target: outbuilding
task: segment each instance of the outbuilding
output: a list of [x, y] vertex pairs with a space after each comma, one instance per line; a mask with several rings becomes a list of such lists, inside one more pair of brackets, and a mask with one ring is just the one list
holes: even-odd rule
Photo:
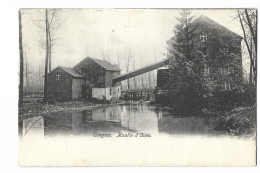
[[116, 99], [121, 96], [121, 86], [120, 82], [114, 83], [112, 79], [120, 75], [120, 69], [115, 65], [113, 65], [105, 60], [101, 60], [90, 57], [87, 57], [80, 62], [72, 68], [64, 67], [59, 66], [53, 70], [48, 74], [48, 95], [53, 96], [57, 99], [66, 100], [77, 100], [83, 98], [88, 100], [92, 98], [103, 99], [107, 100]]

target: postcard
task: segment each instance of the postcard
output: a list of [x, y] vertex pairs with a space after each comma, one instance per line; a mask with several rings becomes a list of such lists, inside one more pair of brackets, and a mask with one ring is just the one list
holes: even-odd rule
[[256, 94], [257, 72], [257, 9], [212, 9], [207, 9], [19, 9], [19, 103], [18, 112], [19, 166], [256, 166]]

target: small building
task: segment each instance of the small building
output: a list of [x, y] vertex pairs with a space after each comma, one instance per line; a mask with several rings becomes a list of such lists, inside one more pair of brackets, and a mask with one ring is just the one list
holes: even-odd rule
[[58, 99], [63, 100], [72, 100], [79, 99], [83, 97], [82, 92], [82, 87], [85, 83], [85, 77], [72, 68], [70, 68], [58, 66], [48, 74], [48, 96], [53, 96]]
[[117, 66], [110, 63], [104, 60], [94, 59], [96, 58], [87, 57], [80, 62], [72, 68], [63, 67], [59, 66], [53, 70], [48, 74], [48, 95], [54, 96], [56, 98], [63, 100], [77, 100], [83, 98], [87, 100], [93, 98], [109, 100], [119, 98], [121, 95], [121, 86], [120, 82], [114, 83], [112, 79], [120, 75], [120, 70]]

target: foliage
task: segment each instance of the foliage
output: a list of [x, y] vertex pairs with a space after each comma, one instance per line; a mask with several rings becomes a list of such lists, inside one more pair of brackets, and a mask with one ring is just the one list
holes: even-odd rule
[[[214, 29], [211, 23], [209, 26], [199, 25], [191, 22], [193, 18], [189, 11], [185, 10], [180, 13], [179, 22], [175, 29], [175, 34], [169, 55], [170, 62], [169, 67], [170, 71], [169, 78], [169, 100], [172, 106], [176, 107], [177, 111], [185, 115], [190, 114], [195, 115], [201, 113], [202, 108], [206, 108], [212, 111], [227, 111], [243, 104], [242, 100], [245, 95], [243, 95], [242, 80], [243, 75], [242, 72], [241, 45], [241, 37], [225, 29], [221, 28]], [[251, 92], [246, 96], [251, 97], [246, 99], [252, 101], [247, 105], [252, 105], [254, 101], [253, 96], [254, 95], [253, 90], [249, 89], [244, 92]], [[210, 37], [210, 39], [200, 40], [200, 34], [206, 32]]]
[[223, 90], [225, 91], [220, 90], [216, 90], [212, 92], [212, 96], [207, 98], [207, 108], [212, 111], [217, 112], [221, 111], [219, 112], [229, 111], [235, 107], [241, 105], [240, 103], [241, 101], [241, 95], [242, 97], [240, 90]]
[[222, 116], [218, 118], [215, 130], [228, 132], [229, 134], [234, 135], [246, 135], [250, 134], [255, 133], [256, 129], [256, 107], [254, 106], [250, 107], [238, 107], [234, 109], [230, 112], [226, 113]]
[[244, 106], [248, 106], [255, 105], [256, 103], [256, 87], [254, 85], [250, 84], [249, 84], [245, 86], [244, 87], [244, 91], [243, 89], [241, 98], [242, 102], [241, 104]]
[[188, 10], [183, 10], [180, 14], [180, 18], [177, 18], [179, 23], [175, 28], [175, 40], [173, 44], [173, 48], [170, 52], [171, 56], [169, 56], [170, 61], [169, 66], [170, 71], [169, 72], [169, 100], [172, 105], [183, 115], [196, 114], [200, 113], [202, 108], [205, 103], [205, 99], [208, 95], [209, 87], [207, 84], [209, 79], [204, 74], [204, 70], [206, 66], [206, 61], [208, 54], [201, 48], [202, 46], [196, 43], [197, 41], [196, 26], [192, 26], [191, 22], [193, 18]]
[[249, 83], [255, 85], [256, 87], [257, 73], [257, 13], [256, 9], [243, 9], [245, 10], [240, 9], [242, 10], [237, 10], [238, 18], [243, 32], [244, 42], [246, 46], [249, 59], [250, 59], [250, 68], [249, 79]]

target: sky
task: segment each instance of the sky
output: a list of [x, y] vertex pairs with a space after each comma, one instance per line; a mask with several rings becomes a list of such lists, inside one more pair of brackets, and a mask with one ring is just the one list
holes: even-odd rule
[[[52, 69], [58, 66], [72, 67], [86, 57], [89, 56], [100, 59], [104, 56], [109, 57], [109, 60], [113, 65], [118, 63], [117, 57], [119, 57], [121, 67], [123, 74], [125, 71], [125, 63], [124, 58], [126, 54], [130, 53], [135, 62], [135, 68], [141, 67], [140, 60], [142, 61], [142, 65], [147, 65], [164, 59], [166, 52], [166, 41], [172, 37], [175, 24], [177, 24], [176, 18], [179, 14], [179, 9], [60, 9], [57, 13], [59, 18], [62, 22], [61, 28], [55, 32], [56, 39], [53, 47], [52, 64]], [[32, 71], [38, 70], [40, 67], [43, 71], [45, 55], [45, 50], [40, 46], [40, 42], [45, 41], [44, 33], [35, 25], [34, 21], [44, 19], [44, 10], [40, 9], [24, 9], [22, 18], [23, 26], [23, 36], [24, 48], [30, 67]], [[195, 18], [204, 15], [242, 36], [242, 31], [239, 22], [233, 19], [237, 11], [233, 10], [216, 10], [212, 9], [210, 10], [200, 9], [191, 11]], [[44, 23], [39, 22], [44, 28]]]

